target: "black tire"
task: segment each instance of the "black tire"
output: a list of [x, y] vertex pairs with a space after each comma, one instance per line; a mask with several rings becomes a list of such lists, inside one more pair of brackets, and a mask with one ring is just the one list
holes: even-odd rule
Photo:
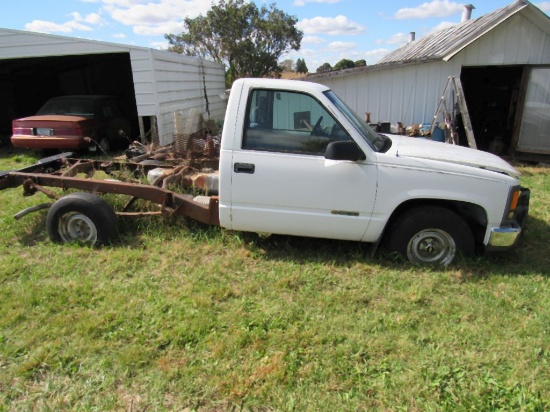
[[47, 215], [46, 224], [50, 239], [55, 243], [68, 243], [75, 242], [83, 245], [92, 246], [98, 246], [109, 244], [115, 237], [117, 233], [117, 217], [112, 207], [104, 200], [92, 194], [79, 192], [70, 194], [60, 199], [53, 204], [49, 210]]
[[428, 264], [442, 266], [448, 266], [457, 255], [468, 257], [473, 255], [475, 250], [475, 243], [473, 234], [467, 223], [456, 213], [443, 207], [435, 206], [425, 206], [412, 209], [399, 217], [389, 229], [385, 246], [389, 252], [396, 252], [405, 257], [412, 263], [416, 265]]
[[98, 141], [97, 142], [97, 148], [100, 153], [107, 154], [111, 151], [111, 144], [110, 140], [106, 137], [100, 137]]

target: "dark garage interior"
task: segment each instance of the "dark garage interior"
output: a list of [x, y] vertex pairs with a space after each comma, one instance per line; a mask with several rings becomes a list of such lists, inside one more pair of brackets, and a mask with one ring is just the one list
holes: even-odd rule
[[478, 149], [491, 152], [500, 155], [509, 155], [513, 148], [513, 140], [521, 82], [525, 66], [487, 66], [485, 67], [463, 67], [461, 74], [461, 80], [476, 142]]
[[103, 54], [41, 57], [0, 60], [0, 89], [1, 93], [0, 106], [0, 132], [3, 142], [8, 142], [11, 135], [11, 121], [17, 118], [33, 115], [49, 98], [62, 95], [88, 94], [113, 95], [121, 98], [128, 116], [133, 120], [132, 129], [132, 138], [138, 137], [139, 133], [135, 95], [130, 57], [129, 53], [109, 53]]

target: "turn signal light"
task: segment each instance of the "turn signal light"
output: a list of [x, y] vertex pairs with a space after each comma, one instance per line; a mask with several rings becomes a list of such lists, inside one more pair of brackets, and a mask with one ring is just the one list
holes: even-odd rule
[[514, 213], [517, 207], [518, 201], [521, 193], [522, 192], [518, 189], [513, 192], [511, 199], [508, 216], [508, 219], [512, 219], [514, 215]]

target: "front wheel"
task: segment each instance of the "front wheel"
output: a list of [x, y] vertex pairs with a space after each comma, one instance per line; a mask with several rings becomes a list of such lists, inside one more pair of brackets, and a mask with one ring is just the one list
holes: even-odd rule
[[111, 206], [104, 200], [98, 197], [88, 193], [74, 193], [66, 196], [55, 202], [49, 210], [47, 215], [46, 224], [49, 236], [52, 241], [56, 243], [77, 243], [89, 246], [98, 246], [110, 243], [117, 233], [117, 217]]
[[448, 209], [437, 206], [424, 206], [415, 208], [400, 216], [390, 228], [385, 244], [388, 251], [397, 253], [408, 258], [411, 263], [418, 265], [430, 264], [444, 266], [449, 265], [455, 258], [457, 254], [467, 257], [474, 255], [475, 246], [473, 234], [469, 226], [459, 215]]

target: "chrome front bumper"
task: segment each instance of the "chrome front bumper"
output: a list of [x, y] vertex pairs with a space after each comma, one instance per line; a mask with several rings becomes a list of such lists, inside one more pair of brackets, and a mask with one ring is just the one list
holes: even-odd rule
[[516, 228], [512, 227], [506, 228], [498, 227], [500, 228], [492, 228], [490, 232], [490, 236], [488, 244], [488, 247], [493, 248], [504, 248], [513, 246], [516, 242], [522, 231], [521, 227]]

